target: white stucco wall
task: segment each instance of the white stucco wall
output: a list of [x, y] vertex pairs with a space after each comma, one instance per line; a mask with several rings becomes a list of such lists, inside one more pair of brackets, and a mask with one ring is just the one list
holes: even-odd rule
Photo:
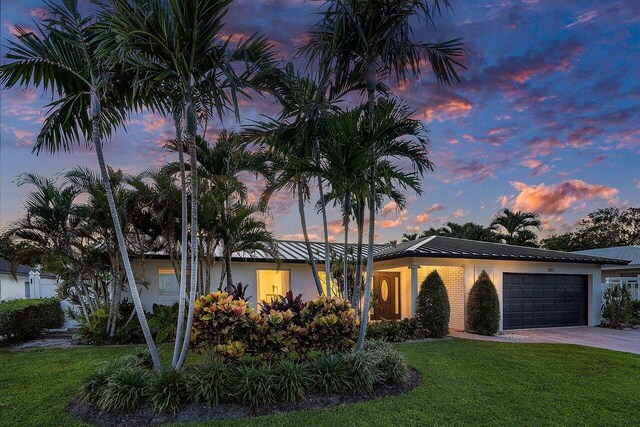
[[[132, 260], [132, 265], [137, 281], [144, 277], [149, 284], [148, 288], [139, 287], [142, 301], [146, 310], [151, 311], [154, 303], [169, 305], [178, 301], [178, 294], [160, 294], [158, 284], [158, 269], [163, 268], [172, 269], [171, 261], [163, 259], [145, 260], [144, 265], [138, 260]], [[240, 282], [249, 286], [247, 293], [251, 297], [249, 300], [255, 308], [258, 293], [257, 286], [257, 270], [264, 269], [277, 269], [276, 263], [233, 262], [232, 271], [234, 283]], [[281, 263], [279, 269], [290, 271], [290, 286], [294, 295], [303, 294], [305, 300], [315, 297], [317, 293], [310, 267], [306, 264], [295, 264]], [[220, 279], [221, 263], [216, 263], [211, 275], [211, 290], [217, 290]], [[129, 297], [125, 293], [122, 297]]]
[[21, 298], [25, 298], [25, 282], [29, 282], [29, 277], [25, 276], [19, 275], [16, 280], [12, 278], [7, 274], [0, 274], [0, 300], [7, 300]]

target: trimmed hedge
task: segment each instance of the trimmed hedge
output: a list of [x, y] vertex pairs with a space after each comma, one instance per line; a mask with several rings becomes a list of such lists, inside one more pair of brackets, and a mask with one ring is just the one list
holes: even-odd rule
[[428, 338], [441, 338], [447, 336], [450, 317], [450, 307], [447, 290], [441, 277], [435, 269], [424, 279], [417, 297], [416, 308], [416, 316], [419, 325], [426, 333]]
[[400, 320], [383, 320], [379, 322], [371, 322], [367, 325], [366, 338], [370, 340], [380, 340], [388, 342], [399, 342], [422, 339], [427, 337], [426, 331], [421, 326], [416, 318], [405, 318]]
[[31, 339], [38, 337], [43, 329], [50, 329], [62, 327], [64, 320], [64, 315], [58, 299], [52, 298], [45, 298], [43, 299], [17, 299], [8, 301], [0, 302], [0, 336], [9, 339], [19, 341]]
[[470, 291], [467, 303], [467, 331], [482, 335], [495, 335], [499, 331], [500, 313], [500, 304], [497, 292], [488, 274], [483, 269]]

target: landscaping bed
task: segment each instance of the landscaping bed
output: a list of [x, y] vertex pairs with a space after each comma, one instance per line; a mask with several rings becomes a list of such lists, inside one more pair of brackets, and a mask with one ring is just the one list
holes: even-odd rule
[[74, 416], [87, 423], [101, 427], [126, 426], [153, 426], [170, 423], [203, 422], [207, 421], [240, 419], [259, 416], [280, 414], [295, 411], [328, 408], [346, 404], [369, 401], [388, 396], [397, 396], [407, 392], [419, 386], [422, 382], [420, 375], [416, 370], [411, 369], [406, 385], [390, 386], [382, 386], [375, 389], [371, 394], [359, 395], [348, 393], [325, 395], [316, 394], [307, 396], [304, 400], [296, 403], [280, 403], [258, 408], [254, 408], [233, 404], [219, 404], [214, 406], [202, 403], [192, 403], [184, 405], [177, 413], [166, 412], [158, 413], [149, 405], [143, 406], [132, 412], [121, 411], [117, 412], [100, 411], [94, 404], [78, 397], [71, 402], [67, 409]]

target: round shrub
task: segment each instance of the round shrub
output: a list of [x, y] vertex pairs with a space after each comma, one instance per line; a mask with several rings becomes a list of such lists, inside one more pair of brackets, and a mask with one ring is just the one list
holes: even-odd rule
[[174, 413], [178, 411], [180, 404], [184, 402], [188, 393], [187, 378], [182, 370], [169, 369], [165, 369], [153, 375], [148, 383], [147, 393], [154, 408], [157, 412], [162, 412], [166, 410], [172, 410]]
[[254, 365], [241, 365], [238, 369], [238, 383], [235, 395], [243, 404], [252, 407], [266, 406], [275, 402], [275, 384], [270, 365], [263, 363], [259, 363]]
[[288, 360], [283, 360], [273, 364], [272, 371], [276, 384], [277, 389], [279, 394], [286, 402], [293, 403], [303, 398], [305, 390], [309, 383], [310, 377], [303, 364]]
[[350, 385], [349, 373], [343, 359], [342, 355], [338, 354], [321, 354], [316, 358], [309, 361], [308, 369], [311, 377], [311, 383], [314, 389], [324, 394], [330, 394], [339, 393], [347, 389]]
[[450, 317], [450, 308], [447, 290], [438, 272], [434, 269], [425, 279], [422, 283], [417, 297], [416, 308], [416, 316], [419, 326], [424, 330], [428, 337], [435, 338], [440, 338], [445, 337], [448, 333], [448, 328]]
[[310, 349], [321, 352], [334, 353], [347, 351], [355, 346], [356, 327], [355, 312], [349, 301], [338, 298], [329, 298], [323, 294], [315, 299], [308, 301], [305, 307], [300, 313], [300, 318], [306, 330], [306, 341], [309, 345], [300, 352]]
[[143, 401], [145, 397], [145, 390], [149, 381], [149, 375], [147, 370], [137, 366], [119, 366], [113, 370], [107, 378], [107, 382], [103, 386], [102, 391], [98, 392], [99, 397], [97, 403], [101, 410], [117, 411], [124, 410], [132, 410], [139, 406]]
[[197, 367], [190, 372], [188, 382], [191, 400], [195, 402], [205, 402], [215, 406], [223, 400], [228, 400], [233, 391], [232, 366], [221, 361], [215, 361], [211, 364]]
[[494, 335], [499, 331], [500, 313], [500, 304], [497, 292], [489, 276], [486, 271], [482, 271], [470, 291], [467, 303], [467, 331], [478, 334], [485, 335]]

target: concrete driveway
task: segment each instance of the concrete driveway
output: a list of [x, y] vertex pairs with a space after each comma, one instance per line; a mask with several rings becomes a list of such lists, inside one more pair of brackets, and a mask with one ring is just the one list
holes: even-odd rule
[[511, 330], [495, 337], [487, 337], [461, 332], [452, 332], [451, 336], [459, 338], [486, 340], [502, 342], [537, 343], [549, 343], [572, 344], [601, 348], [618, 351], [640, 354], [640, 329], [615, 330], [599, 327], [564, 327], [560, 328], [527, 329]]

